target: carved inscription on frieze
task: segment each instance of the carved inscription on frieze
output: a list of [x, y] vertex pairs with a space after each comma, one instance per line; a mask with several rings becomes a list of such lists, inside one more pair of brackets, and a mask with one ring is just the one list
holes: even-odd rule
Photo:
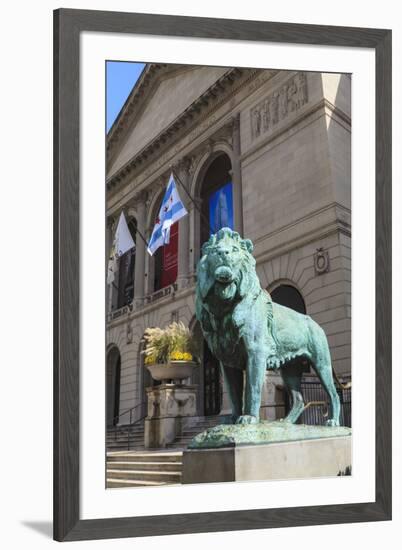
[[251, 127], [252, 139], [256, 139], [266, 132], [273, 130], [276, 125], [281, 121], [287, 118], [290, 114], [299, 110], [308, 100], [307, 79], [305, 73], [299, 72], [285, 83], [282, 87], [272, 93], [250, 110]]

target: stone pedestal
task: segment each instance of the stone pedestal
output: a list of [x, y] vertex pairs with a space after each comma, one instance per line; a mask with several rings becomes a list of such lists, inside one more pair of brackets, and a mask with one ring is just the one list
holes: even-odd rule
[[197, 483], [235, 481], [276, 480], [330, 477], [348, 474], [351, 469], [351, 436], [293, 441], [256, 445], [210, 449], [196, 449], [186, 450], [183, 454], [183, 463], [182, 484]]
[[147, 388], [148, 415], [145, 420], [145, 427], [144, 442], [145, 448], [164, 448], [182, 433], [182, 423], [184, 419], [197, 414], [197, 407], [196, 398], [198, 386], [194, 385], [170, 384], [163, 384], [159, 386]]

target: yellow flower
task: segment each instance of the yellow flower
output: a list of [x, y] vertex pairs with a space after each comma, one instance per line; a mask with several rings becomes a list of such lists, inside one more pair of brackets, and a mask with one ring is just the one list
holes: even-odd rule
[[150, 354], [145, 357], [145, 362], [144, 360], [145, 365], [150, 365], [156, 363], [156, 359], [155, 355]]
[[192, 355], [188, 352], [184, 352], [176, 350], [170, 354], [170, 360], [175, 360], [190, 361], [193, 359]]

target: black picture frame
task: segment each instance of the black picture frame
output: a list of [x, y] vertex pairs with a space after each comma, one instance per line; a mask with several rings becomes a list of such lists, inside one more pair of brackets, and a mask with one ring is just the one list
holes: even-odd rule
[[[390, 520], [392, 499], [391, 412], [391, 198], [391, 63], [392, 39], [391, 30], [238, 20], [63, 9], [54, 11], [54, 539], [60, 541], [98, 539], [282, 527]], [[376, 338], [376, 501], [352, 504], [297, 507], [134, 517], [109, 518], [80, 520], [79, 493], [79, 346], [79, 239], [80, 231], [79, 208], [79, 37], [83, 31], [262, 41], [285, 43], [339, 46], [374, 49], [376, 62]]]

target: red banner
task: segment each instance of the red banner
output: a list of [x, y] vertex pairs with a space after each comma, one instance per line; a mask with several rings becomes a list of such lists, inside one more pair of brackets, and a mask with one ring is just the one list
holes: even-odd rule
[[178, 236], [179, 232], [178, 221], [172, 225], [170, 232], [170, 240], [169, 244], [163, 246], [162, 274], [161, 281], [161, 289], [175, 282], [177, 278], [178, 268]]

